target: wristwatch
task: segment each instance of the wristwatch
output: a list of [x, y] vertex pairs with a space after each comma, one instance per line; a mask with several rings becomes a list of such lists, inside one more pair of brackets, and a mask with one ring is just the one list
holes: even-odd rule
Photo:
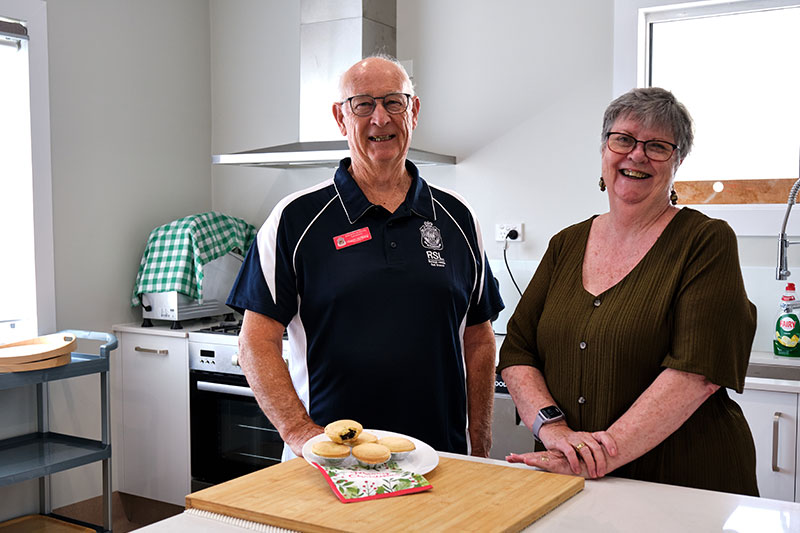
[[564, 419], [564, 415], [558, 406], [553, 405], [542, 408], [539, 412], [533, 424], [532, 431], [534, 438], [540, 442], [539, 433], [540, 430], [543, 425]]

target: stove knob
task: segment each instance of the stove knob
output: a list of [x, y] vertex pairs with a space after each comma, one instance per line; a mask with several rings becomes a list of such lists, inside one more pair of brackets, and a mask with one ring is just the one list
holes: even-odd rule
[[238, 357], [238, 352], [237, 352], [233, 354], [231, 358], [231, 362], [232, 366], [237, 367], [239, 366]]

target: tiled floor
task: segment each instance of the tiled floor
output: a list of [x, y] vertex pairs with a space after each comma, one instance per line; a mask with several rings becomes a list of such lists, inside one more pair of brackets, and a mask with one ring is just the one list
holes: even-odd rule
[[[114, 492], [112, 496], [112, 529], [114, 533], [126, 533], [183, 512], [184, 508], [179, 506], [122, 493]], [[103, 520], [102, 497], [97, 497], [53, 510], [54, 514], [78, 520], [92, 524], [102, 525]]]

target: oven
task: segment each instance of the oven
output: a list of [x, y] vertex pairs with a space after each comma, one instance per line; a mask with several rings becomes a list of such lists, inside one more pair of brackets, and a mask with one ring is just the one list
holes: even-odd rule
[[283, 442], [277, 431], [260, 409], [241, 369], [238, 365], [238, 334], [240, 327], [239, 323], [221, 325], [189, 333], [188, 344], [189, 351], [191, 462], [192, 491], [199, 490], [281, 462]]

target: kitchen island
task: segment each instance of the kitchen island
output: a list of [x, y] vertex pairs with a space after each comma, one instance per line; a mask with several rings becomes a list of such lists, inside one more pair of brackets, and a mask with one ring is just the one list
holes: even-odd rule
[[[600, 480], [587, 480], [583, 490], [529, 526], [524, 531], [584, 532], [588, 530], [624, 532], [663, 531], [787, 532], [800, 530], [800, 504], [763, 498], [759, 498], [608, 477]], [[190, 510], [184, 513], [138, 530], [147, 533], [243, 533], [254, 530], [245, 526], [205, 517]], [[529, 468], [491, 459], [481, 459], [440, 452], [441, 457], [475, 461], [515, 468]], [[281, 529], [262, 526], [255, 531], [287, 531]], [[369, 501], [351, 505], [370, 505]], [[411, 495], [402, 498], [415, 498]]]

